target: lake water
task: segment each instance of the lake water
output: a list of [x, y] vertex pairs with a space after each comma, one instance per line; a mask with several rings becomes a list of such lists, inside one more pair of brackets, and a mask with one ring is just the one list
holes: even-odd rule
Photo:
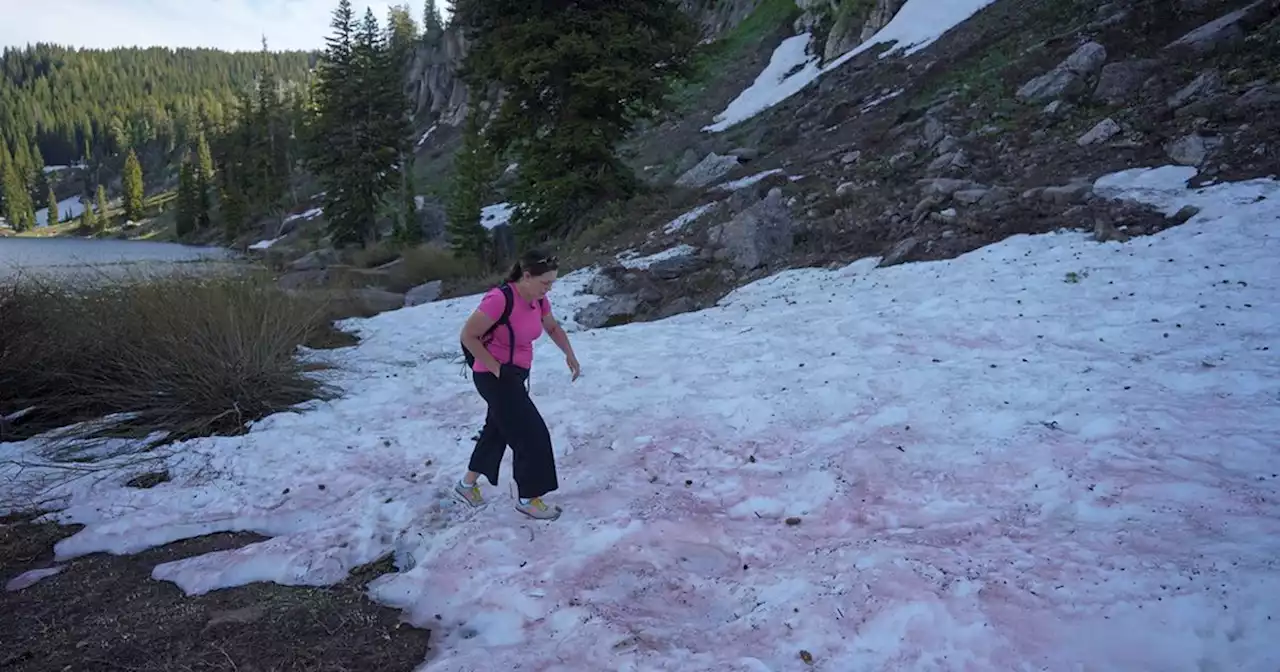
[[73, 275], [93, 267], [95, 271], [110, 273], [114, 271], [140, 269], [147, 271], [162, 270], [166, 267], [189, 262], [229, 262], [240, 258], [235, 252], [223, 248], [190, 246], [171, 243], [101, 239], [51, 238], [10, 238], [0, 238], [0, 281], [25, 273], [49, 276]]

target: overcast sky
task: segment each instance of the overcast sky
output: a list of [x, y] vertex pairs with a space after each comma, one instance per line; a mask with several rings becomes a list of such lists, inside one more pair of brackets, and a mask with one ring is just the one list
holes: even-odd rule
[[[323, 49], [325, 37], [332, 33], [329, 24], [339, 0], [57, 0], [51, 3], [32, 0], [0, 0], [0, 46], [24, 46], [29, 43], [49, 42], [78, 47], [144, 46], [193, 47], [198, 46], [237, 50], [258, 50], [265, 35], [272, 50], [301, 49]], [[421, 22], [425, 0], [351, 0], [357, 19], [363, 16], [366, 8], [370, 8], [384, 27], [389, 5], [407, 4], [416, 21]], [[445, 0], [437, 0], [437, 6], [444, 10]]]

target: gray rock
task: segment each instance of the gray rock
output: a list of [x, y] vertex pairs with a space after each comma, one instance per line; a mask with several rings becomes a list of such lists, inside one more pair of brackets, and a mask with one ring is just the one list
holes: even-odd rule
[[836, 193], [837, 197], [842, 198], [846, 198], [855, 192], [857, 185], [853, 182], [844, 182], [837, 186]]
[[1220, 146], [1222, 142], [1220, 138], [1209, 136], [1203, 136], [1199, 134], [1188, 134], [1166, 145], [1165, 150], [1170, 159], [1181, 165], [1190, 166], [1199, 166], [1203, 164], [1213, 150]]
[[436, 301], [440, 296], [442, 289], [442, 281], [438, 280], [426, 283], [413, 288], [406, 293], [404, 299], [404, 306], [407, 307], [415, 306]]
[[954, 154], [959, 148], [959, 140], [955, 137], [951, 135], [946, 135], [934, 148], [935, 154], [939, 156], [946, 154]]
[[617, 277], [626, 271], [622, 266], [613, 266], [604, 269], [593, 277], [586, 287], [586, 293], [598, 296], [605, 297], [610, 296], [620, 291], [621, 285]]
[[1093, 98], [1097, 101], [1112, 104], [1120, 104], [1132, 98], [1140, 89], [1142, 84], [1162, 62], [1155, 59], [1140, 59], [1107, 64], [1102, 68]]
[[601, 299], [580, 310], [575, 317], [576, 322], [585, 328], [592, 329], [600, 328], [612, 324], [622, 324], [630, 321], [638, 311], [640, 304], [639, 298], [631, 294]]
[[1269, 108], [1280, 107], [1280, 84], [1272, 84], [1270, 85], [1260, 85], [1251, 89], [1237, 99], [1232, 105], [1233, 111], [1237, 113], [1254, 112]]
[[763, 200], [737, 214], [728, 222], [712, 231], [711, 243], [722, 249], [733, 265], [742, 270], [751, 270], [775, 261], [792, 251], [795, 223], [784, 203], [781, 189], [773, 188]]
[[714, 153], [709, 154], [700, 162], [680, 176], [675, 182], [676, 186], [691, 187], [704, 187], [716, 181], [740, 165], [739, 157], [730, 155], [722, 156]]
[[332, 249], [326, 248], [322, 248], [309, 253], [289, 264], [289, 268], [295, 271], [312, 270], [321, 269], [339, 263], [338, 253]]
[[912, 236], [896, 244], [886, 253], [878, 264], [878, 267], [887, 267], [897, 265], [903, 263], [906, 259], [920, 244], [920, 240], [916, 236]]
[[1107, 50], [1100, 44], [1092, 41], [1082, 45], [1069, 55], [1061, 65], [1071, 71], [1081, 75], [1088, 75], [1093, 73], [1103, 66], [1107, 58]]
[[962, 205], [974, 205], [980, 203], [989, 194], [990, 190], [982, 188], [976, 189], [965, 189], [954, 192], [953, 197], [956, 202]]
[[1092, 186], [1085, 182], [1077, 182], [1066, 185], [1045, 187], [1037, 193], [1039, 198], [1046, 202], [1061, 206], [1077, 204], [1085, 202], [1092, 192]]
[[1110, 118], [1106, 118], [1097, 124], [1089, 131], [1077, 139], [1077, 145], [1084, 146], [1103, 143], [1109, 140], [1120, 133], [1122, 129], [1117, 122]]
[[1088, 42], [1080, 47], [1052, 70], [1025, 83], [1015, 94], [1018, 99], [1028, 103], [1040, 103], [1083, 92], [1085, 78], [1100, 68], [1106, 59], [1106, 49], [1096, 42]]
[[278, 278], [277, 283], [280, 288], [286, 290], [293, 290], [322, 287], [328, 284], [329, 272], [325, 269], [319, 268], [289, 272]]
[[755, 160], [759, 155], [759, 150], [754, 148], [746, 147], [740, 147], [734, 149], [729, 152], [729, 155], [736, 157], [743, 162], [749, 162]]
[[661, 307], [654, 316], [659, 319], [664, 319], [679, 314], [692, 312], [698, 309], [696, 302], [692, 299], [688, 297], [678, 297], [671, 302]]
[[937, 117], [930, 116], [925, 119], [923, 127], [923, 138], [925, 145], [931, 147], [939, 143], [946, 135], [946, 130], [944, 125]]
[[1261, 0], [1248, 6], [1229, 13], [1215, 20], [1198, 27], [1169, 44], [1166, 48], [1171, 49], [1185, 48], [1200, 53], [1208, 53], [1226, 44], [1244, 38], [1245, 32], [1240, 23], [1254, 8], [1262, 4]]
[[857, 163], [861, 157], [861, 151], [855, 151], [844, 154], [840, 160], [842, 164], [847, 165]]
[[980, 205], [988, 207], [1001, 205], [1012, 201], [1016, 195], [1014, 191], [1005, 187], [996, 187], [987, 191], [980, 201]]
[[1167, 99], [1168, 106], [1172, 109], [1178, 109], [1199, 98], [1217, 93], [1222, 89], [1223, 81], [1221, 73], [1214, 68], [1201, 73], [1190, 83], [1179, 90]]
[[1195, 216], [1200, 213], [1201, 209], [1199, 207], [1192, 205], [1186, 205], [1179, 209], [1171, 218], [1179, 224], [1183, 224], [1185, 223]]
[[934, 174], [963, 171], [972, 166], [968, 156], [964, 150], [956, 150], [956, 151], [944, 154], [931, 161], [927, 169], [928, 172]]
[[652, 263], [648, 270], [651, 275], [662, 280], [672, 280], [702, 269], [707, 265], [706, 259], [696, 251], [690, 254], [672, 257]]
[[935, 178], [918, 181], [922, 187], [922, 191], [925, 196], [936, 196], [946, 198], [952, 197], [957, 191], [979, 189], [984, 187], [970, 180], [947, 178]]

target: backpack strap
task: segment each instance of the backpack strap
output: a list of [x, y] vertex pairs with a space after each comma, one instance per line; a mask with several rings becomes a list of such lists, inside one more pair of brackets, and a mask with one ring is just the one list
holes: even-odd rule
[[506, 301], [504, 306], [504, 310], [499, 320], [495, 325], [504, 323], [507, 327], [509, 335], [509, 356], [508, 363], [513, 365], [514, 361], [515, 346], [514, 343], [515, 337], [513, 327], [510, 322], [510, 316], [513, 309], [514, 302], [513, 289], [509, 283], [502, 284], [502, 291]]

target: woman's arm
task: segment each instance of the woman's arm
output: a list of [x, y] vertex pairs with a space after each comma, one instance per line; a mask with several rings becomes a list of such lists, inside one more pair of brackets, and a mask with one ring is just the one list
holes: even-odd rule
[[483, 364], [488, 371], [497, 377], [500, 377], [501, 369], [501, 364], [486, 348], [481, 339], [485, 333], [497, 320], [489, 316], [480, 310], [476, 310], [468, 319], [461, 330], [460, 337], [462, 343], [472, 354], [479, 361]]
[[552, 314], [548, 312], [542, 316], [542, 324], [548, 335], [564, 354], [574, 380], [580, 376], [581, 370], [567, 334]]

